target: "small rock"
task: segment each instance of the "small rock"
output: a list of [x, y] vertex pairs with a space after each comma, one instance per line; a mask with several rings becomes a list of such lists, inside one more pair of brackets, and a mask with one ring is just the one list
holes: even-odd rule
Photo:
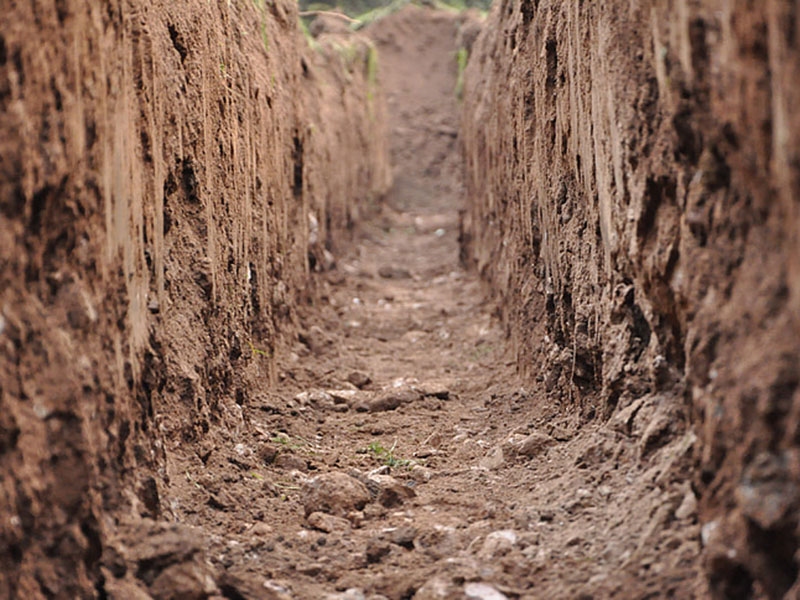
[[495, 470], [501, 468], [505, 462], [505, 456], [502, 447], [497, 446], [486, 455], [479, 463], [479, 467], [489, 470]]
[[517, 447], [518, 454], [529, 458], [533, 458], [542, 453], [549, 447], [555, 443], [554, 439], [548, 435], [536, 432], [528, 436], [521, 441]]
[[272, 533], [272, 527], [266, 523], [262, 522], [255, 523], [250, 529], [249, 533], [254, 536], [261, 537], [266, 537]]
[[324, 600], [367, 600], [362, 590], [355, 588], [350, 588], [343, 592], [330, 594], [323, 596]]
[[413, 600], [448, 600], [459, 596], [458, 592], [450, 578], [441, 575], [437, 575], [430, 579], [420, 588], [417, 591], [413, 597]]
[[372, 382], [371, 378], [366, 374], [362, 372], [358, 371], [352, 371], [347, 377], [347, 381], [355, 386], [360, 389], [365, 387]]
[[285, 470], [295, 470], [303, 472], [308, 472], [308, 464], [306, 460], [300, 457], [290, 453], [280, 453], [274, 461], [275, 467]]
[[301, 406], [310, 406], [319, 409], [325, 409], [332, 408], [335, 402], [333, 397], [327, 392], [319, 390], [307, 391], [297, 394], [294, 398]]
[[333, 399], [334, 403], [339, 404], [353, 404], [359, 396], [359, 392], [356, 390], [346, 390], [328, 390], [327, 393]]
[[487, 536], [479, 553], [480, 556], [486, 558], [495, 558], [507, 554], [513, 547], [517, 541], [517, 534], [512, 530], [499, 530], [491, 533]]
[[308, 524], [316, 529], [327, 533], [342, 532], [346, 532], [350, 530], [350, 522], [346, 519], [332, 515], [320, 512], [314, 512], [307, 517]]
[[193, 561], [174, 564], [166, 567], [151, 584], [149, 590], [155, 600], [205, 600], [218, 590], [206, 565]]
[[418, 483], [424, 483], [429, 481], [432, 479], [434, 472], [430, 468], [423, 466], [418, 465], [414, 465], [410, 472], [411, 477]]
[[379, 412], [393, 410], [404, 404], [414, 402], [420, 398], [420, 394], [412, 389], [406, 388], [404, 389], [399, 389], [387, 392], [368, 402], [367, 404], [369, 412]]
[[387, 475], [377, 475], [369, 478], [379, 484], [380, 490], [377, 497], [377, 501], [383, 506], [387, 508], [391, 508], [396, 507], [402, 504], [407, 500], [415, 497], [416, 493], [413, 489], [401, 483], [392, 477]]
[[406, 269], [399, 267], [392, 266], [388, 265], [383, 265], [378, 270], [378, 274], [382, 277], [388, 279], [407, 279], [411, 277], [410, 272]]
[[346, 516], [349, 512], [362, 510], [370, 500], [371, 496], [365, 485], [340, 471], [322, 474], [306, 481], [302, 488], [302, 495], [304, 499], [304, 505], [306, 516], [316, 512], [330, 513], [339, 516]]
[[494, 587], [488, 584], [473, 582], [465, 585], [464, 590], [465, 598], [469, 600], [507, 600], [507, 596], [499, 591]]
[[258, 457], [263, 463], [268, 464], [274, 462], [279, 453], [279, 448], [271, 444], [263, 444], [258, 451]]
[[417, 529], [412, 526], [402, 526], [389, 533], [389, 540], [393, 543], [407, 549], [412, 549], [414, 540], [418, 533]]
[[430, 381], [418, 385], [417, 388], [422, 395], [428, 397], [435, 397], [446, 401], [449, 398], [451, 385], [450, 382], [444, 381]]
[[697, 511], [697, 499], [693, 491], [690, 488], [686, 493], [680, 505], [675, 512], [675, 517], [680, 520], [688, 519], [696, 515]]

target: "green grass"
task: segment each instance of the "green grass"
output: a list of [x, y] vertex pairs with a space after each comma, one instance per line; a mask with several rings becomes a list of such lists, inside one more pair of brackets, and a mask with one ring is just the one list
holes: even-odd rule
[[387, 449], [378, 442], [374, 442], [370, 443], [366, 450], [380, 460], [382, 464], [391, 467], [409, 467], [413, 466], [412, 460], [399, 458], [395, 456], [394, 452], [397, 442], [395, 441], [391, 448]]

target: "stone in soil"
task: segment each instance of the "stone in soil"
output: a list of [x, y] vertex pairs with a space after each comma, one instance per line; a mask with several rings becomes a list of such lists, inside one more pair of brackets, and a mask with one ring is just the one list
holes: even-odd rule
[[318, 511], [344, 517], [349, 513], [362, 510], [371, 499], [370, 493], [364, 484], [341, 472], [332, 472], [322, 474], [308, 480], [303, 484], [301, 494], [304, 499], [304, 505], [306, 516]]
[[348, 375], [347, 380], [350, 383], [360, 389], [365, 387], [372, 382], [371, 378], [366, 374], [360, 371], [353, 371]]

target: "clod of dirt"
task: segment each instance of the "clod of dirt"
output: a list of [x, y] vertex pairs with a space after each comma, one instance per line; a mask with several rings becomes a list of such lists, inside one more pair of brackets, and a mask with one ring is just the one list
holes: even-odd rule
[[505, 462], [505, 454], [503, 449], [501, 446], [497, 446], [490, 451], [479, 463], [479, 467], [489, 470], [495, 470], [501, 468]]
[[360, 371], [352, 371], [347, 377], [347, 381], [355, 386], [361, 390], [372, 382], [370, 376]]
[[220, 579], [219, 588], [225, 597], [232, 600], [291, 600], [292, 597], [287, 587], [277, 582], [266, 580], [260, 575], [242, 570], [225, 571]]
[[555, 440], [551, 437], [545, 434], [536, 432], [530, 435], [521, 441], [517, 447], [517, 451], [519, 455], [529, 458], [533, 458], [544, 452], [549, 447], [555, 443]]
[[378, 537], [370, 540], [367, 544], [365, 555], [367, 563], [371, 564], [379, 562], [391, 552], [391, 544], [382, 538]]
[[276, 458], [280, 451], [278, 447], [274, 445], [270, 444], [263, 444], [258, 451], [258, 457], [263, 463], [268, 464], [272, 463]]
[[402, 389], [399, 390], [387, 392], [371, 400], [357, 404], [354, 408], [360, 412], [380, 412], [394, 410], [403, 405], [417, 400], [421, 397], [418, 392], [411, 389]]
[[310, 351], [316, 355], [320, 354], [325, 351], [326, 348], [332, 344], [330, 337], [323, 331], [321, 327], [314, 325], [310, 329], [304, 333], [297, 334], [300, 342], [307, 346]]
[[150, 594], [157, 599], [170, 599], [203, 600], [217, 591], [212, 574], [204, 556], [204, 539], [191, 528], [183, 525], [146, 521], [129, 533], [127, 559], [136, 566], [128, 570], [135, 572], [137, 577], [149, 587]]
[[371, 499], [370, 494], [365, 485], [353, 478], [341, 472], [331, 472], [322, 474], [306, 481], [302, 487], [301, 493], [304, 498], [304, 508], [307, 516], [317, 512], [327, 513], [343, 517], [354, 511], [361, 511]]
[[424, 396], [429, 397], [433, 397], [445, 400], [449, 398], [452, 385], [450, 381], [439, 380], [437, 381], [433, 381], [425, 382], [416, 386], [417, 390]]
[[398, 267], [385, 265], [378, 268], [378, 274], [382, 277], [386, 279], [407, 279], [411, 278], [411, 273], [406, 269]]
[[314, 528], [327, 533], [342, 532], [346, 532], [350, 530], [350, 522], [346, 519], [322, 512], [314, 512], [307, 517], [307, 521], [310, 526]]
[[303, 472], [308, 472], [308, 462], [304, 459], [296, 455], [289, 453], [283, 453], [278, 455], [273, 464], [278, 468], [286, 470], [295, 470]]
[[518, 538], [517, 534], [512, 530], [501, 530], [490, 533], [486, 538], [480, 550], [479, 555], [484, 558], [496, 558], [507, 554], [514, 546], [517, 542]]
[[413, 498], [417, 495], [412, 488], [403, 484], [391, 476], [385, 475], [377, 475], [370, 478], [378, 483], [380, 487], [377, 500], [381, 505], [387, 508], [392, 508], [401, 505], [407, 500]]

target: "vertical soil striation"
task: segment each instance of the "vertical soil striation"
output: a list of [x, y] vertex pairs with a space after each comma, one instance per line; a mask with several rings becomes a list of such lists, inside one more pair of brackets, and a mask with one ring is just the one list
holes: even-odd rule
[[669, 440], [696, 434], [691, 463], [692, 487], [700, 496], [705, 562], [715, 596], [722, 598], [797, 596], [800, 495], [798, 366], [800, 355], [797, 251], [800, 119], [790, 110], [800, 96], [800, 55], [795, 40], [799, 22], [795, 9], [784, 3], [726, 6], [717, 2], [591, 3], [511, 0], [496, 3], [467, 69], [463, 126], [469, 207], [465, 225], [469, 258], [490, 281], [502, 304], [521, 370], [550, 401], [591, 421], [635, 415], [645, 422], [641, 432], [642, 461], [656, 462]]
[[296, 330], [298, 302], [313, 295], [308, 273], [323, 267], [332, 238], [348, 239], [347, 227], [361, 208], [389, 187], [381, 92], [370, 78], [370, 44], [364, 39], [343, 40], [340, 51], [310, 52], [297, 27], [297, 7], [290, 2], [68, 1], [5, 5], [0, 45], [0, 351], [0, 597], [101, 597], [129, 574], [124, 562], [110, 558], [107, 541], [126, 518], [170, 518], [170, 503], [166, 497], [165, 442], [200, 443], [209, 433], [237, 427], [243, 410], [274, 377], [274, 352]]

